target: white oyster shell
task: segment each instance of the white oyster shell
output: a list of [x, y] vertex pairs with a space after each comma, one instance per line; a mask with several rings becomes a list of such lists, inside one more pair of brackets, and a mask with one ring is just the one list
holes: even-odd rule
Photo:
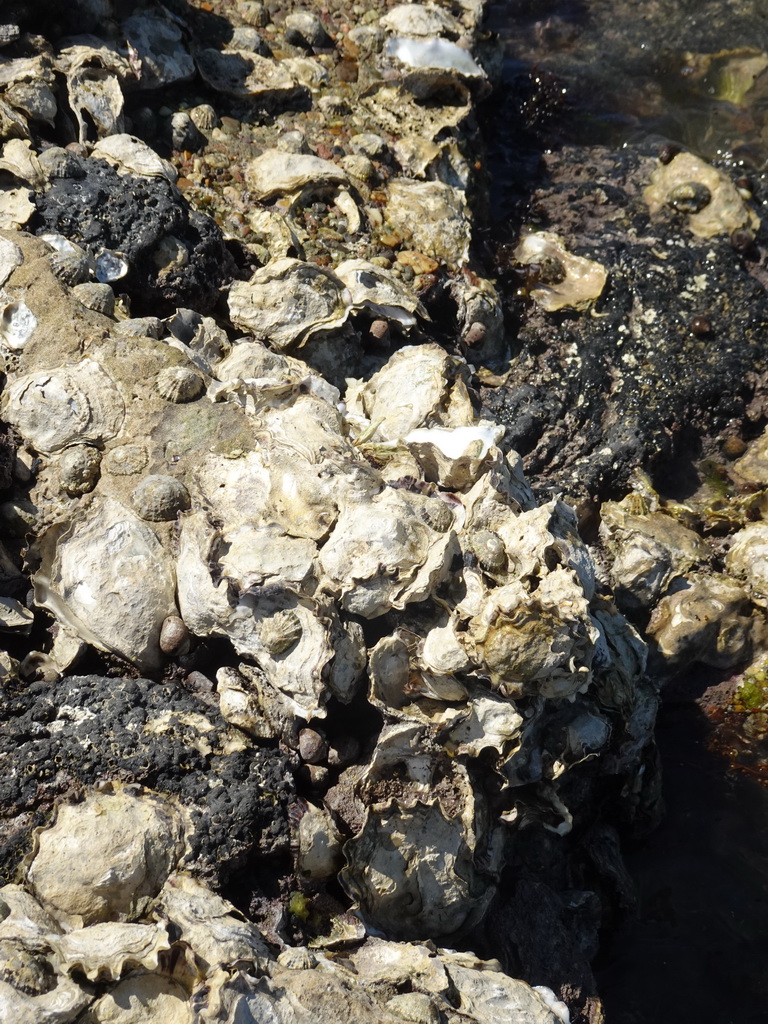
[[243, 918], [239, 911], [229, 902], [211, 891], [206, 885], [185, 873], [175, 873], [167, 880], [155, 904], [155, 913], [178, 928], [179, 938], [190, 946], [203, 978], [219, 965], [233, 965], [240, 961], [260, 961], [269, 957], [269, 951], [258, 929]]
[[451, 72], [463, 77], [474, 78], [484, 78], [483, 71], [468, 51], [445, 39], [417, 39], [401, 37], [396, 37], [387, 41], [385, 51], [388, 56], [393, 57], [409, 67], [417, 69], [433, 69]]
[[171, 163], [163, 159], [142, 140], [128, 133], [111, 133], [108, 137], [101, 139], [92, 150], [92, 157], [102, 159], [116, 167], [119, 173], [153, 177], [164, 177], [173, 184], [177, 178], [177, 172]]
[[141, 974], [128, 977], [95, 1002], [81, 1019], [81, 1024], [161, 1024], [195, 1024], [197, 1018], [184, 987], [171, 979], [153, 974]]
[[471, 226], [466, 200], [463, 192], [441, 182], [418, 182], [400, 177], [390, 182], [388, 186], [388, 199], [385, 214], [394, 231], [411, 244], [413, 248], [453, 268], [463, 265], [468, 260]]
[[170, 949], [170, 942], [166, 930], [155, 925], [109, 922], [103, 922], [68, 932], [56, 941], [56, 949], [61, 963], [68, 972], [79, 971], [92, 981], [106, 981], [117, 980], [126, 970], [140, 968], [149, 971], [158, 970], [160, 954]]
[[33, 578], [36, 604], [46, 608], [88, 642], [101, 649], [116, 653], [146, 671], [158, 668], [164, 661], [158, 644], [164, 618], [176, 612], [174, 566], [155, 532], [134, 513], [115, 500], [95, 501], [88, 509], [75, 514], [69, 522], [53, 527], [38, 539], [37, 550], [42, 563]]
[[678, 153], [668, 164], [662, 164], [656, 168], [644, 196], [651, 214], [656, 214], [666, 206], [675, 187], [693, 183], [703, 185], [710, 193], [712, 199], [697, 212], [686, 214], [686, 224], [697, 237], [708, 238], [721, 234], [729, 234], [744, 227], [757, 231], [760, 225], [760, 220], [754, 211], [747, 205], [734, 184], [728, 176], [690, 152]]
[[286, 257], [275, 260], [256, 271], [248, 282], [237, 281], [231, 286], [228, 299], [230, 314], [235, 324], [252, 332], [258, 340], [263, 340], [280, 350], [300, 346], [318, 331], [336, 329], [346, 321], [350, 310], [349, 295], [341, 281], [331, 272], [312, 264]]
[[436, 426], [451, 427], [475, 423], [475, 416], [467, 388], [468, 374], [466, 364], [450, 356], [438, 345], [428, 345], [403, 347], [391, 357], [382, 369], [365, 382], [349, 384], [346, 398], [348, 418], [357, 417], [366, 422], [365, 433], [374, 441], [400, 440], [415, 428]]
[[4, 237], [0, 236], [0, 287], [2, 287], [16, 268], [22, 264], [23, 260], [23, 255], [20, 248], [12, 241]]
[[606, 269], [602, 264], [568, 252], [561, 238], [552, 232], [541, 231], [526, 235], [515, 249], [514, 256], [520, 264], [550, 267], [551, 282], [547, 282], [547, 269], [541, 274], [541, 282], [531, 289], [531, 296], [540, 307], [549, 312], [567, 308], [582, 310], [587, 308], [602, 294], [608, 277]]
[[664, 513], [632, 508], [637, 504], [635, 494], [621, 502], [604, 502], [601, 508], [600, 536], [613, 556], [610, 568], [611, 581], [621, 606], [650, 608], [675, 578], [683, 575], [697, 563], [706, 560], [708, 553], [707, 546], [698, 535]]
[[753, 600], [764, 607], [768, 605], [768, 523], [758, 522], [749, 524], [733, 536], [730, 548], [726, 557], [726, 567], [729, 573], [736, 577], [745, 579]]
[[661, 599], [652, 613], [647, 632], [658, 648], [659, 653], [670, 667], [698, 661], [718, 667], [731, 667], [746, 659], [750, 653], [752, 621], [749, 615], [749, 600], [745, 591], [725, 576], [690, 573], [686, 579], [678, 584], [679, 589]]
[[60, 804], [55, 823], [38, 834], [35, 853], [26, 879], [43, 905], [55, 918], [65, 924], [79, 926], [109, 921], [124, 921], [139, 917], [157, 894], [184, 851], [184, 824], [175, 806], [159, 795], [146, 791], [136, 792], [129, 789], [116, 789], [112, 791], [91, 792], [81, 804]]
[[395, 275], [363, 260], [345, 260], [335, 268], [335, 273], [348, 289], [353, 307], [357, 310], [367, 310], [375, 315], [397, 321], [403, 327], [413, 326], [416, 322], [415, 314], [426, 318], [426, 311], [411, 289], [407, 288]]
[[76, 442], [102, 442], [115, 436], [123, 424], [125, 408], [121, 395], [109, 374], [93, 360], [86, 358], [75, 364], [32, 373], [16, 378], [3, 394], [0, 404], [0, 412], [5, 420], [15, 426], [27, 442], [38, 451], [48, 455]]
[[491, 881], [477, 870], [476, 857], [482, 849], [489, 853], [489, 866], [493, 859], [484, 828], [485, 815], [479, 795], [473, 791], [466, 769], [459, 763], [432, 753], [421, 728], [407, 723], [385, 729], [361, 784], [361, 796], [368, 806], [362, 830], [343, 847], [347, 864], [339, 878], [357, 903], [365, 922], [393, 937], [414, 938], [419, 935], [448, 936], [480, 919], [495, 890]]
[[29, 307], [22, 301], [13, 301], [6, 304], [0, 312], [0, 342], [13, 351], [21, 351], [34, 333], [38, 323], [37, 319]]
[[448, 489], [455, 490], [466, 490], [475, 482], [482, 471], [484, 463], [491, 450], [497, 446], [504, 434], [504, 427], [491, 423], [480, 423], [476, 425], [450, 428], [416, 428], [402, 438], [421, 465], [426, 480], [433, 481]]
[[418, 38], [423, 37], [429, 38], [441, 36], [456, 38], [464, 31], [459, 22], [444, 9], [432, 3], [414, 4], [400, 4], [392, 8], [379, 19], [379, 25], [388, 32], [398, 35]]
[[454, 531], [440, 532], [423, 520], [423, 504], [406, 491], [387, 488], [367, 503], [348, 507], [343, 510], [332, 533], [319, 553], [319, 563], [327, 578], [326, 586], [340, 597], [343, 606], [347, 611], [370, 618], [383, 614], [391, 608], [402, 608], [409, 602], [425, 599], [446, 576], [452, 559], [459, 549]]
[[549, 698], [566, 697], [586, 687], [591, 679], [590, 669], [599, 632], [589, 615], [587, 599], [573, 572], [566, 569], [556, 569], [541, 579], [536, 590], [531, 594], [520, 581], [493, 589], [480, 598], [478, 607], [460, 636], [479, 671], [486, 674], [503, 695], [513, 697], [537, 692]]
[[255, 198], [261, 200], [269, 199], [282, 194], [296, 192], [311, 184], [314, 188], [348, 183], [348, 176], [342, 167], [328, 160], [309, 154], [283, 152], [277, 149], [268, 149], [250, 162], [245, 169], [245, 178]]

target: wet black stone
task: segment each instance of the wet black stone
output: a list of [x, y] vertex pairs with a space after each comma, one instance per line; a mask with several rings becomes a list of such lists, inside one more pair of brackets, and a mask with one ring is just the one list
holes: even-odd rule
[[[53, 178], [48, 190], [35, 196], [37, 211], [30, 226], [37, 233], [58, 233], [86, 248], [94, 255], [103, 247], [124, 254], [130, 266], [127, 276], [114, 283], [115, 290], [130, 295], [132, 315], [168, 315], [181, 305], [205, 313], [212, 309], [219, 297], [219, 290], [232, 277], [232, 264], [219, 228], [211, 219], [192, 209], [173, 185], [166, 178], [122, 175], [102, 160], [88, 158], [80, 163], [85, 172], [83, 178]], [[161, 243], [169, 234], [183, 243], [190, 255], [183, 265], [163, 267], [164, 260], [157, 255]]]
[[[256, 747], [225, 753], [225, 734], [230, 731], [218, 713], [181, 688], [144, 679], [113, 679], [97, 676], [81, 676], [50, 683], [32, 683], [15, 694], [7, 693], [0, 731], [0, 878], [9, 882], [29, 845], [33, 828], [43, 823], [58, 796], [107, 781], [136, 782], [166, 794], [173, 794], [192, 811], [195, 825], [191, 853], [194, 870], [219, 886], [255, 855], [272, 855], [286, 850], [289, 836], [287, 807], [293, 791], [288, 759], [274, 748]], [[212, 728], [201, 730], [190, 716], [203, 716]]]
[[[698, 240], [686, 227], [680, 214], [670, 209], [652, 222], [642, 195], [659, 160], [632, 150], [567, 147], [546, 157], [546, 179], [530, 200], [536, 229], [556, 231], [573, 253], [601, 262], [609, 271], [608, 286], [592, 312], [544, 312], [530, 300], [516, 300], [519, 325], [509, 376], [504, 386], [484, 390], [484, 408], [508, 428], [504, 444], [523, 453], [527, 474], [541, 492], [561, 490], [573, 496], [605, 497], [625, 488], [630, 475], [637, 467], [660, 473], [671, 458], [700, 454], [700, 445], [735, 421], [743, 421], [768, 358], [768, 305], [761, 267], [735, 252], [728, 236]], [[691, 325], [707, 322], [708, 331], [692, 330]]]

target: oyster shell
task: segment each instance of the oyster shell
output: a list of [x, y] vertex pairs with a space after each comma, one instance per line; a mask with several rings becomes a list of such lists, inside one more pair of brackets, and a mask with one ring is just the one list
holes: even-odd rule
[[409, 723], [385, 728], [359, 788], [367, 809], [362, 831], [344, 845], [346, 864], [339, 879], [357, 903], [365, 922], [390, 936], [408, 940], [419, 935], [448, 936], [480, 919], [494, 892], [493, 882], [476, 867], [481, 849], [489, 853], [489, 869], [495, 857], [490, 851], [482, 799], [472, 788], [466, 769], [459, 763], [432, 751], [423, 730]]
[[705, 561], [708, 556], [707, 546], [696, 534], [663, 512], [653, 512], [638, 502], [636, 495], [631, 495], [619, 503], [605, 502], [601, 507], [601, 538], [613, 556], [610, 569], [610, 577], [620, 606], [628, 608], [650, 608], [676, 578], [682, 576], [696, 564]]
[[15, 269], [22, 265], [24, 258], [20, 248], [12, 241], [4, 237], [0, 236], [0, 288], [4, 285]]
[[93, 147], [91, 157], [105, 160], [112, 165], [122, 174], [132, 174], [151, 177], [163, 177], [173, 184], [177, 181], [177, 172], [171, 163], [163, 159], [142, 140], [130, 134], [111, 132]]
[[159, 892], [184, 850], [184, 822], [174, 805], [160, 795], [137, 789], [115, 787], [110, 790], [89, 793], [84, 802], [77, 804], [60, 803], [55, 823], [39, 833], [27, 878], [37, 897], [54, 918], [64, 924], [80, 926], [112, 921], [127, 921], [140, 916]]
[[413, 248], [453, 268], [463, 265], [468, 261], [471, 226], [465, 196], [461, 191], [441, 182], [420, 182], [400, 177], [389, 182], [385, 216], [393, 230]]
[[549, 313], [563, 308], [586, 309], [601, 295], [607, 281], [607, 270], [598, 262], [574, 255], [567, 251], [561, 239], [555, 233], [542, 231], [527, 234], [515, 249], [514, 258], [523, 265], [534, 265], [538, 270], [537, 283], [530, 293], [535, 302]]
[[744, 578], [749, 588], [752, 600], [764, 607], [768, 605], [768, 524], [763, 522], [749, 524], [733, 536], [730, 548], [726, 557], [726, 567], [729, 573], [737, 578]]
[[76, 117], [79, 128], [79, 141], [84, 144], [88, 141], [90, 125], [95, 125], [99, 136], [106, 137], [122, 131], [124, 126], [123, 117], [124, 101], [119, 79], [107, 68], [81, 66], [67, 76], [67, 89], [69, 104]]
[[468, 51], [445, 39], [418, 39], [403, 37], [395, 37], [388, 40], [385, 46], [386, 55], [392, 57], [411, 68], [446, 71], [465, 78], [484, 78], [485, 74]]
[[124, 403], [112, 378], [99, 364], [87, 357], [77, 364], [28, 374], [16, 378], [0, 398], [0, 412], [5, 420], [15, 426], [27, 442], [39, 452], [50, 454], [77, 442], [99, 443], [116, 436], [123, 423], [125, 412]]
[[256, 97], [263, 102], [274, 103], [287, 100], [296, 94], [298, 81], [286, 66], [287, 61], [278, 61], [245, 51], [228, 51], [223, 53], [210, 48], [198, 52], [195, 57], [198, 70], [204, 81], [214, 89], [231, 95], [243, 97]]
[[406, 4], [395, 5], [383, 16], [379, 19], [379, 25], [386, 31], [395, 35], [422, 38], [444, 37], [454, 39], [461, 35], [464, 30], [460, 23], [444, 9], [432, 3], [418, 4]]
[[427, 318], [426, 310], [410, 289], [403, 285], [395, 275], [363, 260], [345, 260], [336, 267], [335, 273], [347, 288], [355, 311], [367, 310], [374, 315], [397, 321], [402, 327], [410, 327], [416, 324], [416, 314], [423, 318]]
[[109, 992], [99, 998], [86, 1012], [81, 1019], [81, 1024], [154, 1024], [158, 1022], [165, 1024], [194, 1024], [199, 1019], [192, 1008], [186, 989], [180, 984], [168, 978], [153, 974], [130, 976], [121, 981]]
[[56, 941], [56, 951], [63, 967], [69, 972], [79, 971], [92, 981], [109, 981], [119, 979], [124, 972], [139, 968], [149, 971], [158, 970], [161, 954], [171, 948], [167, 932], [156, 925], [128, 923], [102, 922], [68, 932]]
[[282, 258], [273, 261], [256, 271], [248, 282], [235, 281], [230, 289], [228, 301], [231, 318], [236, 325], [252, 332], [258, 340], [263, 340], [280, 350], [299, 347], [317, 332], [333, 330], [345, 323], [350, 311], [349, 293], [336, 275], [313, 264], [290, 258]]
[[0, 341], [5, 347], [14, 351], [21, 351], [34, 333], [38, 324], [37, 319], [31, 309], [22, 301], [12, 301], [3, 306], [0, 312]]
[[345, 396], [348, 420], [353, 423], [358, 416], [361, 421], [360, 428], [372, 442], [399, 440], [416, 428], [438, 426], [446, 427], [463, 426], [476, 420], [467, 388], [469, 375], [466, 363], [450, 356], [438, 345], [405, 346], [394, 354], [385, 365], [365, 383], [351, 382]]
[[344, 169], [331, 161], [307, 154], [285, 152], [278, 149], [268, 149], [250, 162], [245, 169], [246, 180], [255, 198], [261, 200], [269, 199], [281, 194], [298, 192], [308, 185], [318, 188], [349, 183]]
[[40, 567], [33, 577], [35, 601], [77, 632], [85, 640], [100, 649], [116, 653], [146, 671], [158, 668], [164, 661], [158, 644], [164, 618], [176, 612], [174, 600], [175, 578], [173, 565], [157, 536], [143, 521], [116, 500], [96, 500], [88, 509], [76, 512], [68, 522], [52, 527], [37, 540], [36, 552], [40, 559]]
[[364, 505], [354, 505], [343, 509], [332, 533], [320, 551], [318, 561], [327, 578], [322, 585], [339, 596], [343, 607], [349, 612], [371, 618], [381, 615], [392, 608], [402, 609], [408, 602], [425, 599], [447, 575], [451, 561], [459, 549], [454, 531], [440, 532], [424, 521], [420, 503], [407, 492], [386, 488]]
[[675, 189], [683, 185], [698, 185], [708, 190], [710, 198], [705, 204], [687, 209], [686, 225], [699, 238], [709, 238], [721, 234], [730, 234], [739, 229], [746, 228], [756, 231], [760, 225], [760, 219], [751, 207], [746, 203], [733, 183], [726, 175], [690, 152], [678, 153], [668, 164], [661, 164], [654, 172], [644, 197], [652, 215], [658, 214], [666, 205]]
[[154, 905], [154, 914], [174, 926], [181, 940], [191, 947], [201, 975], [205, 977], [218, 967], [224, 965], [232, 966], [241, 961], [252, 963], [269, 958], [269, 951], [258, 929], [244, 918], [232, 904], [214, 893], [205, 884], [182, 872], [169, 876]]
[[666, 667], [673, 668], [697, 662], [724, 668], [732, 667], [748, 659], [751, 649], [752, 620], [749, 615], [750, 607], [746, 592], [724, 576], [691, 573], [685, 580], [681, 580], [676, 591], [662, 598], [654, 610], [646, 632], [655, 643]]

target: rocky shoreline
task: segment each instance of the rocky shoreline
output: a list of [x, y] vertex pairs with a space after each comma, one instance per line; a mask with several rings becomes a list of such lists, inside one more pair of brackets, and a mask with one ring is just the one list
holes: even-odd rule
[[[497, 79], [500, 57], [480, 3], [282, 7], [253, 1], [149, 4], [127, 12], [106, 0], [85, 0], [66, 15], [45, 16], [21, 2], [0, 33], [0, 337], [5, 377], [2, 395], [2, 723], [0, 733], [0, 1005], [15, 1023], [375, 1020], [385, 1022], [602, 1021], [591, 965], [601, 933], [633, 905], [620, 842], [654, 828], [662, 809], [654, 730], [661, 683], [696, 663], [749, 672], [759, 701], [765, 581], [763, 415], [742, 379], [761, 372], [763, 321], [738, 322], [731, 306], [758, 307], [761, 224], [749, 191], [690, 154], [564, 152], [552, 157], [536, 216], [508, 258], [526, 323], [510, 336], [509, 302], [487, 260], [484, 158], [476, 110]], [[675, 452], [675, 432], [694, 406], [728, 452], [732, 492], [673, 503], [643, 474]], [[649, 400], [675, 366], [700, 359], [674, 406]], [[623, 380], [610, 348], [625, 339]], [[758, 440], [743, 439], [735, 424], [747, 417]]]

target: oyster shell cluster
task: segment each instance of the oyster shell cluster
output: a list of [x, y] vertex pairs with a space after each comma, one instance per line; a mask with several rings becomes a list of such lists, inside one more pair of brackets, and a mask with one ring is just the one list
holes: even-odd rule
[[[146, 228], [152, 241], [88, 239], [68, 221], [48, 230], [64, 182], [141, 183], [140, 195], [185, 206], [177, 169], [126, 128], [123, 93], [188, 82], [197, 73], [213, 92], [257, 103], [267, 119], [301, 104], [332, 122], [347, 102], [328, 72], [329, 24], [309, 11], [291, 13], [280, 32], [292, 55], [276, 56], [256, 30], [268, 13], [256, 2], [227, 47], [194, 47], [161, 4], [120, 22], [128, 46], [87, 36], [49, 57], [11, 60], [0, 69], [3, 189], [0, 193], [0, 351], [6, 374], [0, 416], [20, 437], [9, 498], [0, 511], [9, 546], [23, 542], [36, 613], [17, 600], [23, 576], [8, 553], [0, 629], [25, 633], [49, 614], [56, 628], [19, 664], [3, 651], [2, 679], [55, 685], [95, 650], [110, 667], [152, 676], [196, 694], [196, 710], [168, 710], [128, 731], [177, 738], [181, 769], [195, 774], [199, 758], [283, 751], [308, 799], [291, 789], [294, 894], [276, 917], [249, 921], [212, 888], [222, 881], [196, 858], [202, 822], [227, 828], [226, 783], [205, 775], [205, 797], [129, 784], [116, 750], [99, 787], [86, 778], [80, 803], [59, 797], [54, 817], [38, 828], [14, 883], [0, 890], [0, 998], [19, 1022], [323, 1020], [336, 1016], [385, 1022], [568, 1021], [568, 1012], [552, 993], [509, 978], [496, 963], [434, 947], [433, 940], [456, 944], [487, 915], [515, 847], [527, 833], [563, 841], [583, 811], [578, 790], [615, 776], [639, 808], [644, 802], [658, 690], [645, 674], [647, 645], [617, 607], [569, 506], [557, 498], [537, 504], [516, 453], [502, 451], [504, 427], [476, 411], [477, 368], [503, 352], [503, 317], [495, 286], [474, 263], [465, 124], [488, 85], [479, 32], [481, 3], [403, 4], [338, 34], [337, 45], [360, 60], [355, 127], [344, 155], [308, 151], [303, 131], [277, 128], [242, 169], [250, 204], [241, 213], [249, 271], [208, 287], [197, 308], [131, 317], [139, 252], [153, 268], [152, 286], [168, 302], [183, 271], [210, 255], [200, 213]], [[651, 615], [650, 637], [668, 663], [744, 656], [749, 647], [750, 601], [742, 587], [698, 572], [708, 557], [701, 540], [648, 497], [632, 496], [602, 513], [610, 581], [622, 608]], [[531, 296], [547, 311], [588, 309], [607, 280], [601, 265], [570, 253], [558, 235], [540, 231], [522, 240], [515, 259], [539, 270]], [[64, 96], [55, 75], [63, 75], [79, 138], [74, 149], [34, 148], [32, 122], [51, 123]], [[86, 700], [63, 708], [50, 731], [94, 749], [98, 717]], [[726, 564], [764, 604], [768, 574], [744, 553], [765, 538], [747, 527]], [[185, 139], [213, 140], [222, 123], [210, 105], [199, 103], [172, 122]], [[286, 798], [246, 766], [238, 795], [251, 784], [280, 825]], [[279, 842], [257, 846], [251, 814], [231, 871], [250, 869], [257, 852], [285, 852]], [[338, 880], [348, 898], [313, 924], [312, 901]], [[452, 310], [450, 352], [432, 316], [440, 304]], [[305, 923], [315, 947], [290, 942], [289, 915]], [[190, 199], [214, 199], [200, 175], [182, 179]]]

